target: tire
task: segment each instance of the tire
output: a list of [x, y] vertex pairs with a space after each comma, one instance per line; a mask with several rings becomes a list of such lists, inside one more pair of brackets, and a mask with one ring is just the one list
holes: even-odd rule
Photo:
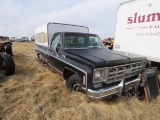
[[68, 78], [66, 83], [67, 89], [68, 89], [72, 92], [82, 92], [82, 83], [81, 78], [76, 74], [71, 75], [69, 78]]
[[15, 70], [15, 66], [14, 61], [11, 55], [9, 54], [2, 54], [2, 57], [4, 61], [3, 60], [4, 66], [5, 75], [9, 75], [7, 76], [14, 74]]
[[39, 54], [37, 54], [39, 60], [44, 64], [46, 64], [44, 57], [43, 57]]
[[4, 61], [4, 60], [1, 54], [0, 55], [0, 70], [2, 66], [3, 68], [3, 65], [2, 65]]
[[11, 44], [7, 44], [6, 47], [6, 53], [11, 55], [12, 56], [13, 56], [12, 49], [12, 45]]

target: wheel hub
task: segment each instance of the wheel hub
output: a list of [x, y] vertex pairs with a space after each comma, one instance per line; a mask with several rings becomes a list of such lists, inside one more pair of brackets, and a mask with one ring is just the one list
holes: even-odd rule
[[71, 90], [75, 92], [81, 92], [82, 90], [82, 88], [80, 84], [76, 83], [75, 85], [74, 83]]

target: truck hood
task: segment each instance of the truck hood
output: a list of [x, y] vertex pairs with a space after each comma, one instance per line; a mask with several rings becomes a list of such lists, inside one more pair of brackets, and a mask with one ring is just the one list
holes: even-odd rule
[[81, 58], [88, 60], [92, 62], [97, 66], [95, 67], [108, 67], [120, 65], [132, 63], [142, 61], [146, 59], [146, 58], [142, 56], [129, 53], [128, 53], [117, 51], [107, 49], [103, 48], [105, 49], [67, 49], [66, 52], [72, 54], [73, 54]]

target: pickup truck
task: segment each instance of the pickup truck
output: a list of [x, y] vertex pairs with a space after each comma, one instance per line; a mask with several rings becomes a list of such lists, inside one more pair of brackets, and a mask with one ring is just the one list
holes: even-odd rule
[[[98, 35], [88, 33], [86, 27], [80, 32], [76, 32], [83, 26], [55, 23], [48, 23], [45, 30], [43, 27], [36, 29], [36, 35], [35, 39], [36, 43], [36, 47], [35, 50], [39, 59], [44, 63], [46, 63], [61, 74], [62, 74], [66, 81], [66, 85], [69, 90], [74, 91], [86, 93], [89, 97], [94, 98], [101, 98], [112, 95], [116, 94], [120, 94], [129, 90], [135, 87], [138, 87], [141, 81], [141, 73], [146, 65], [146, 58], [142, 56], [137, 55], [118, 51], [110, 50], [105, 47]], [[72, 31], [70, 27], [75, 27], [75, 32]], [[67, 32], [63, 32], [67, 30]], [[44, 34], [43, 32], [44, 29]]]

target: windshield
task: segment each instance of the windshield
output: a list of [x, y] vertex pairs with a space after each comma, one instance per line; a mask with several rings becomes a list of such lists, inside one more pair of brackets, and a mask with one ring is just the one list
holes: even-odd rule
[[64, 37], [64, 48], [71, 49], [83, 49], [98, 48], [105, 48], [105, 47], [102, 42], [100, 38], [98, 38], [100, 37], [96, 35], [84, 34], [70, 33], [66, 33]]

